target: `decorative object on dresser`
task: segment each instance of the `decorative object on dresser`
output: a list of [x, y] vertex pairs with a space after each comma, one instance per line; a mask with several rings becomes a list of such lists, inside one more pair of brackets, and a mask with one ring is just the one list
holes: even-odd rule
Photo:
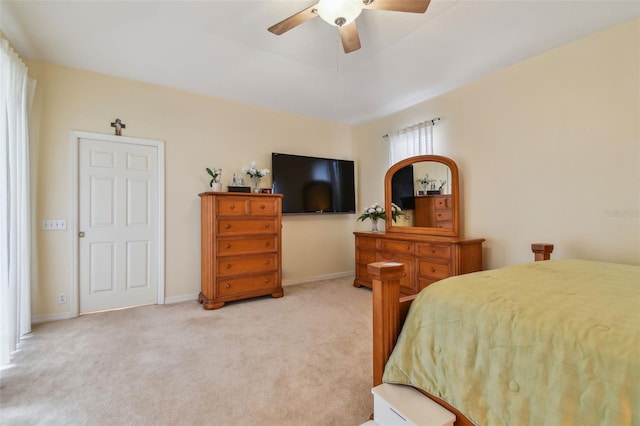
[[198, 300], [206, 310], [221, 308], [226, 302], [260, 296], [269, 295], [276, 297], [283, 297], [281, 265], [281, 212], [282, 194], [219, 193], [207, 192], [199, 194], [201, 201], [201, 290]]
[[364, 209], [363, 213], [356, 219], [360, 221], [364, 221], [367, 219], [371, 220], [372, 227], [370, 232], [378, 232], [378, 221], [381, 219], [386, 221], [386, 214], [382, 206], [377, 203], [375, 203], [370, 206]]
[[237, 193], [250, 193], [251, 191], [251, 187], [245, 186], [228, 186], [227, 188], [228, 192]]
[[[356, 261], [354, 286], [358, 287], [363, 286], [371, 288], [371, 279], [367, 271], [367, 264], [374, 262], [386, 261], [403, 263], [405, 269], [400, 284], [400, 291], [402, 296], [415, 294], [432, 283], [447, 277], [482, 270], [482, 238], [468, 239], [460, 237], [460, 213], [458, 168], [453, 160], [442, 156], [426, 155], [405, 159], [392, 166], [385, 175], [385, 210], [395, 212], [394, 207], [406, 217], [413, 217], [413, 223], [390, 221], [385, 222], [386, 233], [355, 232], [355, 255]], [[445, 195], [415, 195], [422, 189], [423, 181], [414, 176], [436, 176]]]
[[252, 161], [250, 169], [246, 167], [242, 168], [242, 172], [248, 175], [252, 182], [252, 192], [256, 193], [260, 193], [260, 182], [262, 178], [270, 174], [270, 170], [265, 168], [266, 169], [257, 169], [257, 161]]
[[212, 189], [212, 191], [217, 192], [221, 192], [222, 185], [220, 181], [222, 175], [222, 171], [221, 167], [220, 169], [214, 167], [213, 169], [207, 168], [206, 169], [207, 173], [209, 174], [211, 178], [209, 184], [209, 185]]

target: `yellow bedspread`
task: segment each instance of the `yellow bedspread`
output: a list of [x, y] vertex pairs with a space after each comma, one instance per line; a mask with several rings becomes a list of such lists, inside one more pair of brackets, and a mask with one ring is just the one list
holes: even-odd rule
[[408, 384], [426, 391], [450, 403], [478, 425], [640, 425], [640, 267], [578, 260], [550, 260], [454, 277], [435, 283], [421, 292], [413, 303], [395, 349], [385, 368], [383, 382]]

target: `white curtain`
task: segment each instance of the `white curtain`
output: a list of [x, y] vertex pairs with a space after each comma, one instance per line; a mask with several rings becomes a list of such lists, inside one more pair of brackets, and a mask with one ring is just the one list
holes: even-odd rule
[[31, 237], [30, 219], [29, 150], [27, 112], [31, 90], [28, 86], [36, 84], [28, 78], [26, 66], [6, 40], [2, 39], [0, 49], [0, 366], [10, 363], [10, 355], [16, 348], [21, 337], [31, 331], [30, 268]]
[[428, 155], [433, 154], [433, 121], [429, 120], [398, 131], [392, 132], [389, 136], [389, 165], [392, 165], [403, 159], [418, 155]]

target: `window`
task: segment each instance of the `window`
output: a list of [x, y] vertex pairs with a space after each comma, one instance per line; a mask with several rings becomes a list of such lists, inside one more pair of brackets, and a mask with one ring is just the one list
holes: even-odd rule
[[393, 132], [389, 136], [389, 165], [392, 165], [403, 159], [418, 155], [429, 155], [433, 154], [433, 124], [441, 119], [436, 119], [430, 120]]

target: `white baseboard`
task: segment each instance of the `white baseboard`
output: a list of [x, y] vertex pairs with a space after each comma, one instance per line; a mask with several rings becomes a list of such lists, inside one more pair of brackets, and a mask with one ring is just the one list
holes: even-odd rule
[[[354, 271], [346, 271], [337, 273], [316, 276], [298, 279], [287, 280], [283, 280], [283, 286], [287, 286], [307, 283], [354, 276]], [[67, 313], [63, 313], [47, 315], [37, 316], [32, 317], [32, 324], [44, 323], [45, 322], [60, 320], [74, 318], [68, 311]], [[191, 294], [178, 296], [166, 297], [164, 303], [167, 304], [171, 304], [197, 300], [200, 293], [196, 294]]]
[[189, 294], [191, 295], [186, 295], [167, 297], [165, 299], [165, 304], [169, 304], [178, 303], [196, 300], [198, 299], [199, 294]]
[[286, 286], [300, 284], [326, 280], [354, 276], [354, 271], [346, 271], [342, 272], [330, 274], [316, 276], [299, 279], [283, 280], [283, 286]]
[[46, 315], [36, 316], [32, 316], [31, 320], [32, 324], [38, 324], [53, 321], [69, 319], [74, 318], [69, 311], [65, 313], [52, 314]]
[[[316, 276], [299, 279], [291, 280], [283, 280], [283, 287], [285, 286], [301, 284], [332, 279], [354, 276], [354, 271], [346, 271], [337, 273]], [[191, 295], [174, 296], [165, 298], [165, 304], [169, 304], [178, 303], [197, 300], [199, 294], [189, 294]]]

